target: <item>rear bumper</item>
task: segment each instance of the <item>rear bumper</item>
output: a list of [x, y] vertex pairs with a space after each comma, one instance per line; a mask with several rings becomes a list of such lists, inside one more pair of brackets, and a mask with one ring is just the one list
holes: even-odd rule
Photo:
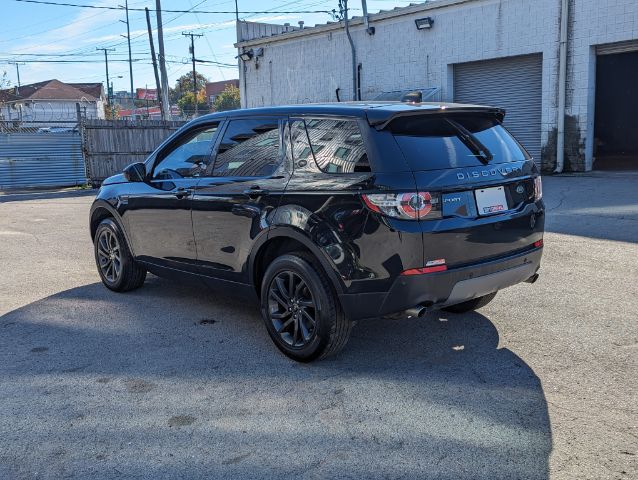
[[394, 282], [388, 292], [345, 294], [340, 295], [341, 304], [347, 316], [354, 320], [388, 315], [404, 311], [417, 305], [424, 305], [438, 308], [476, 298], [525, 281], [536, 273], [540, 266], [543, 247], [529, 250], [509, 256], [441, 272], [408, 276], [399, 276]]

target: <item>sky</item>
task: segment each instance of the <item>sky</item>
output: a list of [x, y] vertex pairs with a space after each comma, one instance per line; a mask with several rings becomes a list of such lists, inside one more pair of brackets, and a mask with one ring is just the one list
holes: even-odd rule
[[[26, 3], [14, 0], [0, 0], [3, 26], [0, 30], [0, 74], [5, 71], [12, 86], [17, 84], [16, 66], [8, 62], [18, 62], [22, 85], [56, 78], [64, 82], [106, 82], [104, 55], [98, 48], [114, 48], [109, 54], [109, 75], [115, 91], [130, 89], [127, 45], [125, 15], [124, 11]], [[233, 45], [236, 40], [234, 0], [162, 0], [162, 10], [230, 11], [234, 13], [162, 13], [169, 83], [171, 87], [180, 76], [191, 71], [189, 48], [190, 38], [182, 36], [183, 31], [204, 35], [195, 39], [195, 52], [197, 58], [222, 64], [197, 64], [197, 71], [212, 81], [238, 78], [236, 51]], [[281, 13], [277, 12], [328, 11], [338, 7], [338, 0], [238, 0], [239, 11], [268, 13], [240, 13], [240, 19], [281, 24], [288, 22], [294, 25], [301, 19], [309, 26], [333, 20], [328, 13]], [[134, 88], [153, 88], [155, 84], [144, 11], [129, 11], [133, 70]], [[372, 13], [419, 1], [368, 0], [368, 11]], [[125, 0], [46, 0], [51, 2], [101, 6], [122, 6]], [[129, 8], [155, 8], [155, 0], [129, 0]], [[350, 16], [361, 16], [361, 0], [349, 0]], [[151, 12], [151, 24], [156, 27], [155, 13]], [[157, 37], [154, 29], [155, 47], [157, 52]]]

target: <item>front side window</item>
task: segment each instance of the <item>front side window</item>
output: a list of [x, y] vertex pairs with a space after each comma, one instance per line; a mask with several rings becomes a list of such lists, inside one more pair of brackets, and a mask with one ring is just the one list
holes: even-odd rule
[[193, 131], [189, 133], [166, 151], [160, 154], [159, 160], [154, 169], [153, 178], [162, 180], [169, 179], [189, 178], [201, 175], [204, 172], [210, 158], [213, 142], [217, 132], [218, 124], [214, 124]]
[[273, 174], [281, 162], [281, 146], [279, 128], [279, 119], [275, 117], [263, 117], [255, 119], [245, 119], [231, 120], [220, 143], [213, 171], [213, 176], [230, 176], [251, 177], [268, 176]]
[[305, 132], [303, 121], [297, 120], [292, 125], [293, 153], [295, 161], [307, 159], [311, 152], [318, 168], [327, 173], [339, 173], [370, 172], [370, 167], [358, 123], [353, 120], [315, 119], [305, 120]]

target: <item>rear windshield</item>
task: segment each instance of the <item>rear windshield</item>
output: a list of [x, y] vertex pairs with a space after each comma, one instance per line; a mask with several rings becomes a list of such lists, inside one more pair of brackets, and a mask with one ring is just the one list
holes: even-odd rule
[[527, 153], [505, 128], [492, 115], [478, 114], [446, 114], [403, 117], [393, 120], [388, 126], [409, 164], [413, 170], [431, 170], [453, 168], [472, 167], [490, 164], [503, 163], [525, 160], [530, 158]]

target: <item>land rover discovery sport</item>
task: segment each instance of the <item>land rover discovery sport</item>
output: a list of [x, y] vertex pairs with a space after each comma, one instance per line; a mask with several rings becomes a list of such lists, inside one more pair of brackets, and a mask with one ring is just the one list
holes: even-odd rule
[[136, 163], [104, 181], [90, 212], [90, 228], [98, 271], [106, 287], [122, 293], [142, 286], [147, 273], [191, 280], [258, 299], [267, 332], [281, 352], [298, 361], [309, 361], [337, 352], [345, 345], [354, 323], [378, 316], [421, 316], [429, 309], [443, 308], [458, 313], [486, 306], [501, 288], [537, 279], [543, 244], [544, 209], [539, 171], [530, 156], [503, 126], [503, 110], [471, 105], [379, 102], [308, 105], [239, 110], [203, 116], [185, 125], [152, 153], [144, 163]]

